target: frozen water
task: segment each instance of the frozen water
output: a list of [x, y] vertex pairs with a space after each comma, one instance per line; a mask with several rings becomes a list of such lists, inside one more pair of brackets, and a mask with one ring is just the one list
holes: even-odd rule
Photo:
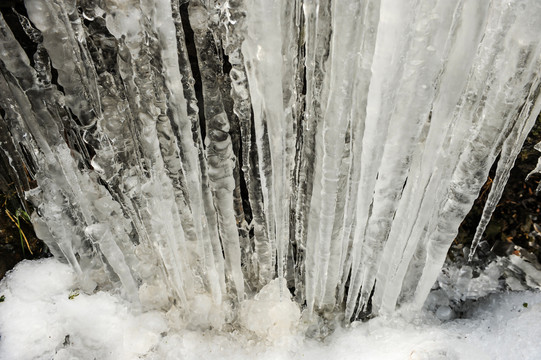
[[[20, 194], [25, 193], [36, 209], [32, 217], [37, 232], [58, 259], [71, 264], [80, 290], [89, 293], [106, 290], [119, 293], [136, 308], [168, 311], [200, 328], [222, 328], [238, 322], [256, 333], [273, 337], [289, 330], [304, 308], [304, 321], [334, 312], [345, 312], [346, 322], [368, 313], [387, 315], [399, 308], [421, 309], [442, 267], [448, 248], [498, 156], [496, 177], [474, 241], [476, 246], [501, 194], [514, 160], [541, 109], [540, 91], [541, 47], [541, 4], [535, 0], [456, 1], [326, 0], [231, 0], [225, 1], [109, 0], [99, 1], [25, 0], [27, 15], [0, 19], [0, 122], [2, 154]], [[254, 308], [261, 308], [261, 323], [253, 325]], [[288, 321], [272, 323], [276, 313], [287, 314]], [[452, 314], [441, 307], [439, 318], [452, 318]], [[24, 35], [34, 45], [22, 47]], [[527, 264], [513, 264], [528, 273]]]

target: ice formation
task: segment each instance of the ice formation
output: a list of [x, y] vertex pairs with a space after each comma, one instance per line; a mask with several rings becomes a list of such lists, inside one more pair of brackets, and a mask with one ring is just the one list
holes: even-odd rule
[[495, 160], [499, 157], [496, 177], [479, 230], [480, 235], [500, 196], [518, 152], [540, 111], [541, 31], [541, 4], [536, 0], [437, 0], [433, 1], [349, 0], [25, 0], [26, 12], [16, 9], [0, 19], [0, 154], [18, 188], [37, 209], [32, 216], [37, 235], [47, 243], [54, 255], [72, 265], [82, 290], [114, 289], [143, 309], [178, 309], [180, 316], [215, 309], [224, 319], [208, 319], [212, 327], [236, 317], [228, 310], [264, 304], [265, 289], [250, 303], [238, 305], [262, 289], [275, 288], [289, 305], [288, 288], [307, 313], [342, 310], [348, 320], [366, 312], [391, 313], [397, 306], [421, 308], [437, 276], [459, 225], [471, 207]]

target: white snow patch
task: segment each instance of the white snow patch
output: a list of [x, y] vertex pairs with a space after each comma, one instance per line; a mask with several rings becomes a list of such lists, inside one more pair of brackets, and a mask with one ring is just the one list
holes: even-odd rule
[[[0, 303], [0, 359], [52, 359], [56, 360], [73, 359], [146, 359], [150, 360], [185, 359], [203, 360], [232, 359], [473, 359], [538, 359], [541, 352], [541, 292], [521, 292], [491, 295], [471, 309], [466, 319], [458, 319], [443, 323], [428, 313], [404, 316], [378, 317], [365, 323], [354, 323], [348, 328], [340, 328], [322, 342], [305, 338], [299, 328], [300, 308], [290, 300], [287, 289], [282, 289], [282, 298], [278, 281], [271, 282], [252, 300], [242, 303], [239, 318], [242, 330], [231, 326], [230, 331], [205, 330], [190, 330], [198, 327], [187, 323], [174, 331], [169, 325], [179, 313], [140, 312], [117, 295], [103, 292], [87, 295], [76, 291], [74, 274], [69, 267], [53, 259], [44, 260], [20, 263], [0, 284], [0, 296], [4, 295], [4, 301]], [[200, 310], [204, 312], [208, 304], [200, 298], [201, 304]]]
[[51, 258], [32, 262], [26, 261], [19, 264], [0, 284], [0, 296], [4, 295], [4, 301], [0, 305], [0, 359], [100, 359], [134, 359], [149, 352], [160, 341], [160, 333], [167, 330], [164, 314], [152, 312], [137, 315], [130, 312], [128, 303], [112, 294], [101, 292], [90, 295], [78, 292], [74, 287], [75, 275], [69, 267]]

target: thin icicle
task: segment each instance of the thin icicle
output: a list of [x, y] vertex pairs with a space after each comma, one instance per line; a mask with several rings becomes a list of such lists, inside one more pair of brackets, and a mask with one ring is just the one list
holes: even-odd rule
[[539, 78], [536, 78], [531, 88], [536, 90], [529, 95], [524, 104], [522, 111], [518, 114], [518, 118], [510, 134], [505, 140], [503, 144], [495, 175], [493, 180], [491, 189], [485, 204], [482, 215], [473, 238], [469, 258], [470, 262], [473, 258], [476, 250], [493, 213], [502, 195], [516, 158], [520, 152], [525, 140], [537, 119], [537, 111], [533, 106], [538, 103], [540, 87]]

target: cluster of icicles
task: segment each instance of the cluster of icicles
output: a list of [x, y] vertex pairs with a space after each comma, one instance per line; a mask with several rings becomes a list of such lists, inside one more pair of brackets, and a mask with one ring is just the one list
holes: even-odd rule
[[4, 10], [0, 22], [0, 154], [19, 190], [36, 207], [32, 219], [38, 236], [45, 241], [54, 255], [72, 264], [83, 290], [114, 289], [147, 308], [166, 308], [172, 304], [187, 312], [195, 296], [206, 293], [215, 305], [239, 303], [274, 279], [282, 279], [306, 311], [344, 311], [348, 320], [364, 312], [387, 313], [402, 305], [420, 309], [436, 278], [460, 224], [471, 207], [495, 160], [499, 157], [496, 175], [475, 242], [480, 238], [505, 185], [516, 156], [540, 112], [541, 30], [541, 3], [536, 0], [410, 0], [24, 0], [25, 7]]

